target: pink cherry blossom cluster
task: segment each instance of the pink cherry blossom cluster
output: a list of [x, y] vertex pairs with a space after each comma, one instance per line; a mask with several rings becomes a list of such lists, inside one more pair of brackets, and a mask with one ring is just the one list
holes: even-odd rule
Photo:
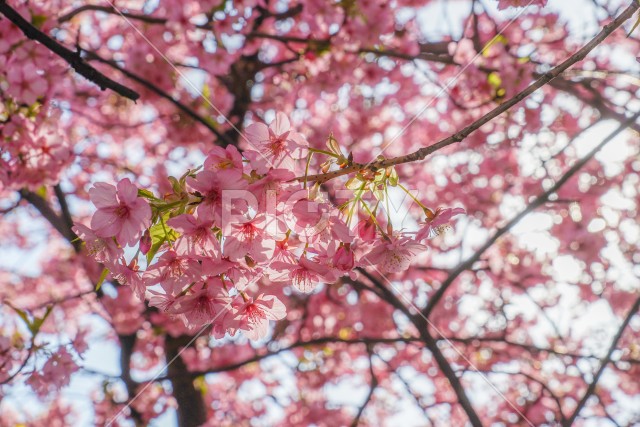
[[36, 113], [37, 117], [29, 117], [22, 114], [14, 114], [0, 129], [0, 138], [2, 142], [0, 149], [0, 188], [14, 190], [26, 188], [33, 190], [37, 189], [44, 185], [53, 185], [59, 182], [60, 173], [69, 166], [75, 158], [69, 138], [63, 135], [63, 131], [59, 129], [60, 110], [52, 109], [48, 111], [43, 111]]
[[[245, 134], [250, 147], [241, 154], [236, 147], [214, 148], [208, 155], [201, 170], [190, 171], [179, 179], [169, 177], [174, 192], [159, 198], [147, 190], [140, 190], [126, 177], [116, 185], [97, 182], [88, 194], [96, 208], [89, 227], [76, 223], [74, 230], [85, 243], [86, 250], [107, 268], [113, 278], [123, 285], [128, 285], [140, 299], [148, 299], [149, 305], [180, 319], [191, 329], [211, 324], [213, 336], [219, 337], [241, 331], [251, 339], [262, 338], [268, 333], [268, 320], [280, 320], [286, 316], [285, 306], [277, 297], [268, 293], [277, 284], [290, 284], [303, 293], [313, 292], [320, 283], [333, 283], [344, 275], [355, 275], [355, 268], [373, 265], [387, 274], [406, 270], [415, 256], [428, 249], [422, 242], [444, 228], [453, 216], [465, 212], [461, 209], [424, 209], [426, 217], [421, 230], [414, 236], [379, 225], [383, 222], [368, 207], [366, 220], [352, 224], [365, 188], [375, 192], [396, 174], [388, 171], [363, 172], [347, 183], [347, 188], [357, 188], [348, 202], [336, 208], [320, 190], [320, 185], [308, 186], [304, 178], [306, 159], [313, 151], [340, 158], [336, 141], [329, 138], [329, 152], [310, 148], [304, 136], [294, 130], [285, 114], [279, 112], [270, 126], [258, 122], [247, 127]], [[138, 249], [133, 257], [125, 257], [125, 246]], [[144, 271], [139, 266], [144, 255], [147, 259]]]
[[[24, 188], [35, 189], [45, 185], [51, 185], [58, 182], [60, 172], [71, 164], [73, 157], [69, 138], [63, 135], [60, 129], [60, 115], [59, 110], [51, 108], [48, 101], [54, 93], [53, 81], [66, 71], [60, 60], [45, 47], [37, 43], [25, 43], [24, 35], [18, 27], [3, 19], [0, 30], [0, 189], [6, 188], [11, 190]], [[15, 8], [21, 15], [42, 29], [47, 31], [52, 27], [51, 22], [47, 22], [40, 6], [21, 4]]]

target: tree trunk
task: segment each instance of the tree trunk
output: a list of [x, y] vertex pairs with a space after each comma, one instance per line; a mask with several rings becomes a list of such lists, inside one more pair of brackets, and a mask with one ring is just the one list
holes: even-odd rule
[[192, 337], [186, 336], [182, 336], [174, 338], [167, 334], [165, 344], [166, 357], [168, 362], [175, 359], [168, 367], [168, 374], [172, 382], [173, 395], [177, 402], [178, 406], [177, 411], [179, 427], [196, 427], [201, 425], [206, 422], [207, 418], [205, 405], [200, 391], [195, 388], [193, 382], [192, 377], [189, 373], [181, 357], [176, 357], [182, 347], [186, 346], [189, 341]]

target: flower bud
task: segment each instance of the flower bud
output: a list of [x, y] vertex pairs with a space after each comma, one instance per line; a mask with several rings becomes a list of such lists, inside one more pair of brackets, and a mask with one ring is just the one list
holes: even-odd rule
[[147, 254], [151, 248], [152, 244], [152, 241], [149, 230], [148, 228], [143, 234], [140, 241], [140, 250], [143, 255]]
[[343, 271], [351, 271], [354, 267], [355, 262], [354, 255], [353, 251], [346, 245], [341, 245], [338, 249], [333, 257], [332, 261], [334, 266], [335, 267]]

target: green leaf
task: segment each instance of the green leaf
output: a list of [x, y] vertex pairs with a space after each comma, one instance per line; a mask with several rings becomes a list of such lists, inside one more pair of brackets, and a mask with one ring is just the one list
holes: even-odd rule
[[394, 167], [391, 171], [391, 173], [388, 179], [388, 182], [390, 186], [395, 187], [398, 185], [399, 181], [399, 177]]
[[99, 290], [106, 279], [107, 276], [109, 272], [110, 271], [106, 268], [104, 268], [96, 284], [95, 289], [96, 292], [99, 291]]
[[500, 88], [502, 84], [502, 80], [498, 73], [494, 72], [491, 72], [487, 77], [487, 82], [495, 89], [496, 89]]
[[25, 323], [30, 330], [31, 328], [31, 322], [28, 315], [25, 311], [12, 306], [11, 305], [7, 303], [7, 305], [13, 309], [21, 318]]
[[43, 25], [47, 19], [47, 15], [41, 15], [33, 14], [31, 18], [31, 24], [35, 27], [39, 29], [41, 29]]
[[151, 191], [144, 189], [138, 189], [138, 196], [149, 200], [153, 200], [158, 201], [162, 199], [158, 199]]
[[168, 179], [170, 182], [173, 190], [175, 194], [180, 194], [182, 191], [181, 183], [175, 177], [171, 176], [169, 176]]
[[149, 229], [149, 233], [152, 241], [152, 245], [146, 256], [149, 265], [158, 251], [165, 242], [173, 242], [179, 237], [179, 233], [165, 224], [165, 223], [169, 218], [169, 214], [167, 213], [161, 217], [158, 222]]
[[32, 321], [30, 318], [30, 315], [24, 310], [19, 309], [15, 307], [8, 303], [5, 304], [12, 308], [19, 316], [25, 323], [27, 327], [33, 336], [37, 335], [42, 325], [49, 315], [53, 308], [53, 305], [48, 306], [44, 315], [40, 318], [34, 317]]
[[348, 179], [345, 185], [346, 188], [351, 190], [355, 190], [359, 189], [362, 185], [363, 181], [361, 181], [357, 176], [351, 177], [353, 178]]
[[481, 52], [484, 57], [488, 56], [488, 50], [495, 44], [499, 42], [505, 45], [508, 43], [508, 39], [503, 35], [499, 34], [494, 37], [482, 48]]
[[638, 18], [627, 35], [627, 37], [630, 37], [633, 32], [640, 24], [640, 14]]
[[30, 330], [34, 336], [38, 333], [42, 325], [47, 318], [51, 312], [53, 308], [53, 305], [49, 305], [51, 306], [48, 306], [44, 315], [40, 318], [34, 318], [33, 322], [32, 322]]
[[46, 186], [43, 185], [37, 189], [35, 193], [39, 196], [44, 199], [46, 199], [47, 195], [47, 190]]

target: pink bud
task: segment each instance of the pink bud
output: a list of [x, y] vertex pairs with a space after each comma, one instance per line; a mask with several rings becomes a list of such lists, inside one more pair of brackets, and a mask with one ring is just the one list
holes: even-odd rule
[[358, 224], [358, 233], [361, 239], [365, 241], [371, 241], [376, 239], [376, 227], [374, 222], [370, 217], [364, 221], [360, 221]]
[[140, 249], [143, 255], [147, 254], [151, 248], [152, 244], [152, 240], [148, 228], [144, 233], [140, 241]]
[[348, 246], [341, 245], [336, 252], [332, 260], [335, 267], [343, 271], [351, 271], [354, 267], [355, 262], [354, 258], [354, 254]]

